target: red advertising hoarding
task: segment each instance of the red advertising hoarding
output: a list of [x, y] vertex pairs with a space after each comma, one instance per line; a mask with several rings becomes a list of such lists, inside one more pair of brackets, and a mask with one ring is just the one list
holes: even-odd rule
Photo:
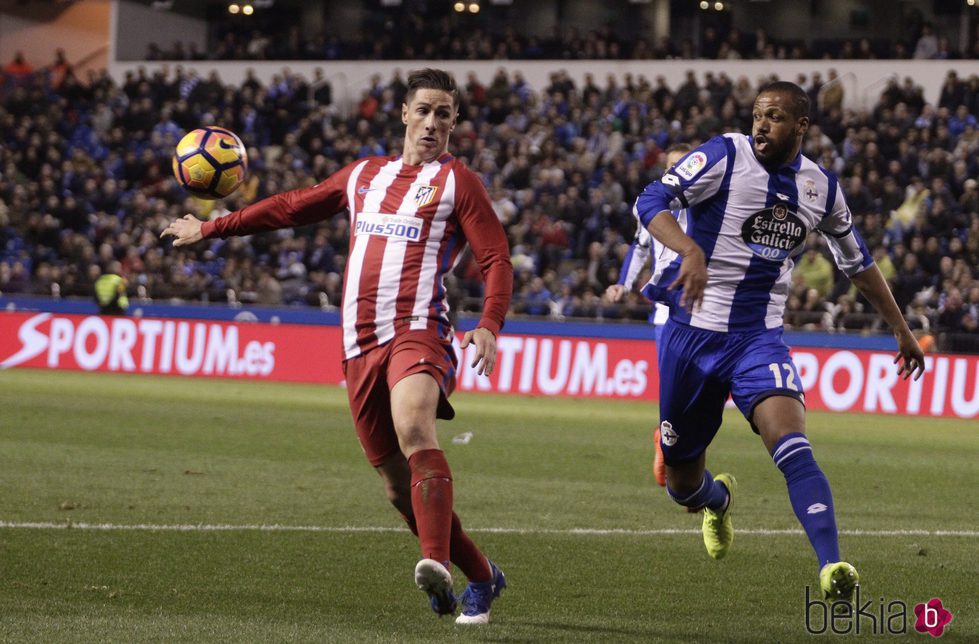
[[343, 379], [339, 361], [340, 331], [338, 327], [302, 325], [280, 325], [152, 318], [109, 317], [39, 313], [0, 313], [0, 368], [19, 366], [70, 370], [256, 379], [299, 382], [339, 383]]
[[[0, 366], [230, 378], [334, 384], [342, 384], [340, 328], [332, 326], [224, 322], [151, 318], [107, 317], [42, 313], [0, 313]], [[510, 394], [545, 395], [657, 400], [658, 379], [653, 341], [505, 334], [498, 339], [497, 366], [491, 378], [477, 376], [469, 366], [472, 353], [461, 359], [458, 390]], [[979, 356], [928, 355], [926, 375], [916, 382], [899, 379], [890, 352], [822, 348], [798, 348], [793, 353], [809, 409], [856, 412], [973, 418], [979, 416]]]

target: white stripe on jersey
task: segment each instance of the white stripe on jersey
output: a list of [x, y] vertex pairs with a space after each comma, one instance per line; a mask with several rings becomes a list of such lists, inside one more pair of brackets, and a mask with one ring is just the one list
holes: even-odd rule
[[[450, 171], [445, 178], [442, 195], [435, 213], [431, 222], [422, 264], [418, 279], [416, 290], [416, 297], [412, 313], [413, 319], [408, 327], [412, 330], [423, 330], [427, 328], [429, 321], [429, 310], [433, 296], [432, 285], [438, 280], [441, 287], [441, 276], [438, 276], [438, 255], [444, 237], [447, 221], [455, 206], [455, 182], [454, 171]], [[446, 302], [446, 313], [449, 306]]]
[[765, 322], [768, 329], [777, 328], [783, 325], [783, 319], [785, 307], [791, 287], [791, 273], [795, 265], [794, 259], [790, 258], [785, 261], [781, 268], [781, 271], [770, 294], [770, 298], [766, 312]]
[[[393, 338], [395, 333], [394, 325], [398, 298], [404, 266], [404, 258], [408, 242], [389, 238], [385, 245], [376, 298], [375, 325], [375, 333], [378, 344], [383, 344]], [[408, 188], [396, 213], [401, 216], [413, 217], [419, 208], [414, 198], [419, 186], [428, 185], [442, 167], [440, 163], [434, 162], [425, 165], [418, 173], [415, 179]], [[393, 173], [392, 178], [397, 174]]]
[[[351, 206], [350, 233], [354, 238], [353, 248], [349, 256], [343, 300], [343, 339], [346, 358], [351, 358], [361, 353], [357, 340], [357, 327], [360, 283], [364, 259], [370, 235], [355, 235], [356, 223], [360, 213], [354, 211], [356, 202], [354, 193], [356, 181], [366, 162], [356, 168], [348, 181], [348, 200]], [[369, 189], [365, 194], [363, 212], [378, 212], [388, 187], [393, 183], [403, 162], [399, 158], [384, 165], [371, 181]]]

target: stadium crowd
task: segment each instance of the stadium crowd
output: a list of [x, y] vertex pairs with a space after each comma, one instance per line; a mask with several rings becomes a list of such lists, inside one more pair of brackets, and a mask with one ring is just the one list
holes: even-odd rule
[[[173, 64], [129, 74], [120, 85], [104, 73], [91, 72], [82, 80], [57, 60], [49, 68], [7, 73], [0, 101], [0, 293], [92, 297], [94, 281], [105, 271], [121, 272], [135, 300], [223, 301], [269, 305], [309, 305], [330, 309], [338, 304], [349, 231], [343, 215], [313, 227], [177, 249], [158, 238], [167, 221], [188, 212], [211, 218], [284, 189], [311, 185], [356, 158], [401, 149], [403, 77], [375, 78], [350, 115], [329, 104], [329, 84], [283, 71], [266, 86], [250, 75], [240, 86], [227, 86], [216, 74], [201, 79]], [[575, 82], [562, 70], [553, 71], [547, 87], [531, 88], [519, 73], [500, 68], [492, 79], [462, 78], [463, 106], [450, 149], [479, 173], [509, 236], [515, 272], [514, 313], [555, 318], [646, 319], [650, 305], [634, 292], [623, 304], [610, 304], [600, 296], [618, 277], [620, 262], [635, 231], [631, 203], [644, 186], [661, 175], [665, 148], [676, 142], [699, 143], [720, 132], [748, 130], [755, 89], [767, 79], [729, 78], [723, 74], [689, 75], [681, 86], [669, 88], [663, 79], [628, 75]], [[937, 106], [927, 104], [911, 79], [891, 82], [872, 111], [857, 113], [842, 109], [842, 85], [816, 73], [793, 79], [808, 90], [816, 107], [803, 152], [841, 176], [855, 221], [914, 327], [939, 339], [942, 350], [979, 350], [979, 127], [979, 76], [960, 78], [950, 71]], [[250, 171], [244, 186], [222, 204], [189, 197], [170, 174], [172, 149], [183, 133], [208, 123], [236, 130], [249, 147]], [[786, 321], [789, 327], [831, 330], [875, 330], [882, 327], [831, 262], [820, 238], [815, 235], [797, 265]], [[460, 310], [470, 310], [480, 302], [481, 284], [473, 262], [462, 262], [448, 284]]]
[[319, 35], [306, 38], [296, 20], [242, 18], [229, 16], [213, 22], [206, 49], [191, 43], [148, 43], [145, 56], [149, 60], [329, 60], [384, 59], [391, 60], [588, 59], [767, 59], [771, 60], [832, 59], [944, 59], [979, 58], [979, 30], [966, 49], [958, 50], [954, 39], [942, 34], [919, 13], [913, 12], [905, 20], [904, 38], [836, 38], [814, 39], [776, 37], [761, 26], [749, 33], [704, 21], [698, 33], [687, 36], [675, 34], [655, 41], [642, 35], [626, 38], [609, 24], [585, 31], [573, 26], [563, 30], [554, 24], [544, 36], [526, 33], [509, 22], [497, 29], [487, 27], [485, 22], [468, 22], [465, 16], [445, 15], [448, 3], [419, 12], [416, 6], [397, 15], [383, 12], [364, 20], [359, 30], [340, 30], [325, 22]]

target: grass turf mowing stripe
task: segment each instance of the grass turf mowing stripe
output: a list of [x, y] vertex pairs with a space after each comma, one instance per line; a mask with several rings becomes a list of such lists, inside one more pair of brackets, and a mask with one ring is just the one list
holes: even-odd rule
[[[297, 526], [273, 524], [265, 525], [199, 524], [121, 524], [97, 523], [14, 522], [0, 521], [0, 529], [67, 529], [105, 531], [146, 531], [201, 532], [244, 531], [279, 532], [364, 533], [407, 532], [405, 528], [374, 526]], [[700, 534], [702, 530], [671, 528], [646, 530], [624, 529], [581, 528], [559, 529], [531, 528], [476, 528], [468, 528], [467, 532], [501, 534], [540, 535], [574, 535], [597, 536], [625, 535], [630, 536], [654, 536]], [[883, 537], [896, 536], [979, 537], [979, 531], [961, 530], [928, 530], [920, 529], [874, 530], [849, 529], [840, 531], [840, 535]], [[757, 529], [739, 529], [737, 534], [763, 536], [802, 535], [802, 529]]]

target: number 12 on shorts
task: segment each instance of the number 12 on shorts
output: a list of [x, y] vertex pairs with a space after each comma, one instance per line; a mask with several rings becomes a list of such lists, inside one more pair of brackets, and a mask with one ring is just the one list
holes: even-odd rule
[[[769, 369], [773, 372], [775, 383], [775, 388], [780, 389], [788, 389], [794, 391], [800, 391], [795, 381], [796, 375], [793, 366], [789, 363], [783, 363], [780, 365], [777, 363], [769, 363]], [[784, 383], [783, 380], [783, 369], [784, 371]]]

